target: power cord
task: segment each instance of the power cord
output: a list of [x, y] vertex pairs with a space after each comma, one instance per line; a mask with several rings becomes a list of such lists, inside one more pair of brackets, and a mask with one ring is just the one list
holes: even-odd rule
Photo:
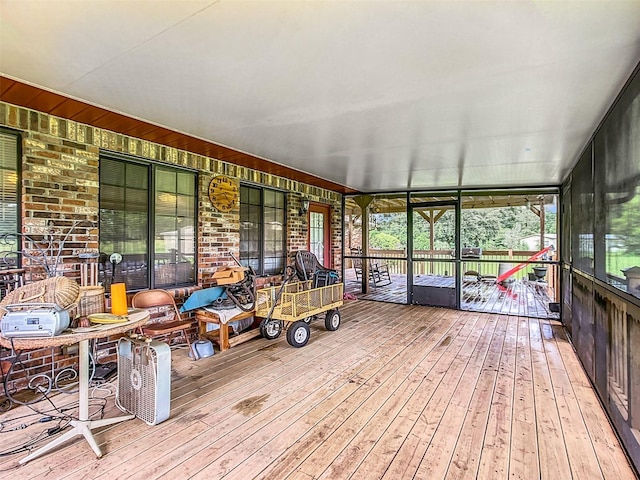
[[[0, 422], [0, 434], [14, 432], [20, 430], [25, 430], [35, 425], [57, 421], [57, 425], [45, 428], [36, 435], [21, 445], [15, 446], [0, 452], [0, 457], [12, 455], [19, 453], [31, 451], [34, 446], [40, 442], [50, 437], [58, 434], [67, 428], [76, 417], [64, 414], [62, 416], [54, 415], [46, 415], [41, 418], [27, 423], [22, 420], [36, 414], [32, 414], [20, 416], [5, 422]], [[108, 397], [97, 397], [91, 399], [89, 407], [98, 407], [94, 412], [89, 415], [90, 418], [98, 417], [103, 419]], [[70, 410], [74, 410], [78, 408], [78, 401], [68, 404], [54, 411], [64, 412]], [[14, 427], [10, 422], [17, 423]]]

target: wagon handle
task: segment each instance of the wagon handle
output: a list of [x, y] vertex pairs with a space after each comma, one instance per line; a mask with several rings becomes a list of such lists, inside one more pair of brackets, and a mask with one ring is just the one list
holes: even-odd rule
[[[280, 300], [281, 296], [286, 284], [291, 280], [296, 273], [295, 269], [291, 265], [287, 265], [285, 270], [285, 274], [283, 282], [278, 290], [276, 295], [272, 302], [272, 305], [266, 318], [266, 322], [271, 321], [272, 315], [275, 308], [277, 304], [278, 300]], [[288, 274], [287, 276], [287, 272], [291, 272]]]

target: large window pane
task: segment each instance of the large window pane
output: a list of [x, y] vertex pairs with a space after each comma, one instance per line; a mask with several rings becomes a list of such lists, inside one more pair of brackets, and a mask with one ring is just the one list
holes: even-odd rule
[[[106, 287], [115, 282], [124, 282], [128, 289], [141, 289], [148, 287], [148, 233], [149, 225], [147, 212], [149, 193], [147, 188], [148, 166], [133, 164], [105, 158], [101, 160], [100, 171], [100, 248], [102, 256], [101, 280]], [[108, 260], [114, 252], [122, 255], [122, 262], [114, 266]]]
[[562, 193], [561, 209], [562, 215], [562, 229], [561, 242], [562, 246], [561, 250], [562, 262], [566, 264], [571, 264], [571, 251], [572, 247], [571, 238], [571, 223], [569, 220], [571, 217], [571, 190], [570, 183], [564, 186]]
[[240, 260], [243, 265], [252, 267], [259, 275], [281, 274], [284, 270], [286, 258], [285, 218], [285, 208], [284, 193], [272, 190], [256, 188], [242, 185], [240, 189]]
[[591, 149], [589, 147], [581, 157], [573, 172], [571, 191], [571, 237], [572, 260], [573, 267], [586, 273], [593, 274], [594, 270], [594, 195]]
[[553, 249], [544, 258], [549, 259], [558, 250], [557, 215], [558, 196], [556, 192], [531, 190], [527, 192], [511, 192], [502, 194], [494, 192], [463, 192], [461, 216], [461, 258], [468, 254], [472, 256], [480, 255], [484, 260], [525, 260], [552, 245]]
[[460, 251], [462, 282], [461, 304], [464, 309], [510, 313], [515, 312], [507, 302], [500, 301], [505, 294], [523, 299], [518, 302], [528, 315], [548, 315], [548, 303], [559, 299], [558, 281], [559, 277], [557, 264], [548, 262], [556, 260], [559, 248], [558, 227], [558, 214], [559, 196], [557, 190], [534, 189], [525, 191], [463, 192], [461, 206], [461, 234]]
[[598, 269], [597, 276], [611, 284], [626, 291], [635, 296], [640, 297], [640, 81], [634, 81], [618, 102], [605, 123], [594, 139], [594, 164], [596, 171], [598, 194], [598, 202], [601, 220], [596, 224], [604, 227], [600, 240], [596, 245], [596, 258], [605, 257], [604, 270]]
[[[164, 287], [195, 282], [195, 233], [194, 229], [195, 205], [193, 197], [173, 193], [180, 191], [194, 191], [195, 175], [165, 168], [157, 167], [156, 172], [156, 192], [154, 260], [155, 278], [155, 286]], [[191, 177], [192, 188], [187, 188], [186, 175]]]
[[[384, 287], [389, 294], [385, 296], [385, 301], [397, 303], [407, 303], [407, 256], [408, 236], [407, 193], [388, 193], [372, 195], [350, 196], [345, 198], [344, 219], [345, 245], [345, 269], [344, 273], [345, 291], [354, 294], [365, 294], [362, 298], [371, 298], [363, 291], [378, 289], [379, 286]], [[370, 272], [369, 285], [363, 284], [363, 272]], [[385, 288], [392, 284], [394, 288]]]
[[[107, 286], [112, 282], [124, 282], [129, 290], [157, 287], [162, 288], [194, 283], [195, 279], [195, 208], [196, 174], [166, 167], [134, 163], [103, 157], [100, 172], [101, 185], [100, 192], [100, 247], [102, 255], [101, 281]], [[114, 268], [108, 260], [113, 252], [122, 254], [122, 262]], [[149, 179], [153, 172], [154, 185], [149, 189]], [[153, 276], [150, 275], [149, 265], [153, 265]], [[154, 211], [149, 208], [153, 201]], [[149, 238], [154, 238], [150, 245]]]
[[345, 204], [345, 217], [346, 249], [347, 253], [351, 249], [362, 249], [363, 223], [361, 205], [365, 205], [367, 215], [366, 219], [366, 230], [368, 234], [368, 250], [365, 255], [388, 257], [406, 258], [407, 238], [407, 212], [406, 193], [398, 194], [381, 194], [362, 197], [347, 197]]

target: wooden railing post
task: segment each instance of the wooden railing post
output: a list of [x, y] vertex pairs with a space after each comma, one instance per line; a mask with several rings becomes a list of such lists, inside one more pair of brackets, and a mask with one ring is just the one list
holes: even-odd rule
[[626, 317], [628, 330], [627, 349], [627, 355], [625, 359], [628, 363], [625, 366], [627, 376], [628, 388], [629, 426], [634, 429], [640, 429], [640, 309], [634, 305], [627, 303], [627, 313]]

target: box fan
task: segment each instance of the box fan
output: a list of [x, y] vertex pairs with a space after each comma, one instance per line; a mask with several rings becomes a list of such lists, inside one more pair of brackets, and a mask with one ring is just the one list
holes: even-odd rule
[[142, 337], [143, 338], [121, 338], [118, 342], [118, 401], [121, 407], [150, 425], [155, 425], [167, 419], [170, 411], [171, 355], [169, 346], [164, 343]]

